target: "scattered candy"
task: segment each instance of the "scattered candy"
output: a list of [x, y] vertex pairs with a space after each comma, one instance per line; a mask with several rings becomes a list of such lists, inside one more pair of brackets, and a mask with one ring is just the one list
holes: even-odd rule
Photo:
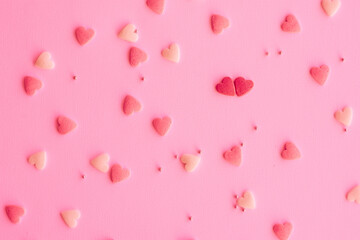
[[35, 66], [42, 69], [46, 69], [49, 70], [54, 68], [55, 66], [55, 64], [50, 53], [48, 52], [42, 52], [39, 56], [35, 62]]
[[295, 33], [296, 32], [300, 32], [300, 23], [299, 25], [298, 21], [294, 15], [290, 14], [286, 16], [284, 21], [281, 25], [281, 29], [285, 32], [291, 32]]
[[129, 51], [129, 62], [132, 67], [136, 67], [137, 66], [141, 63], [145, 62], [147, 59], [148, 58], [146, 53], [140, 49], [136, 47], [131, 47]]
[[116, 183], [129, 178], [130, 176], [130, 171], [128, 170], [129, 169], [123, 168], [118, 164], [114, 164], [111, 168], [110, 178], [113, 183]]
[[230, 149], [232, 150], [225, 151], [223, 154], [223, 158], [230, 163], [236, 166], [240, 166], [242, 161], [241, 150], [239, 146], [234, 146]]
[[76, 28], [75, 33], [76, 38], [79, 44], [82, 46], [89, 42], [94, 36], [95, 35], [95, 31], [94, 30], [90, 28], [86, 29], [85, 28], [81, 26], [81, 27]]
[[283, 149], [281, 153], [282, 158], [286, 160], [292, 160], [299, 159], [301, 156], [301, 154], [299, 150], [294, 143], [290, 142], [286, 142], [284, 145]]
[[237, 206], [244, 210], [247, 209], [254, 209], [256, 208], [256, 204], [254, 196], [251, 191], [245, 191], [241, 197], [237, 199]]
[[59, 116], [57, 119], [57, 130], [60, 134], [64, 134], [63, 135], [68, 133], [75, 129], [77, 126], [76, 122], [64, 116]]
[[218, 92], [224, 95], [231, 96], [235, 96], [235, 88], [233, 80], [229, 77], [224, 77], [221, 82], [217, 84], [215, 88], [216, 88], [217, 92]]
[[131, 42], [137, 42], [139, 37], [138, 35], [138, 31], [135, 25], [131, 24], [127, 24], [126, 26], [121, 29], [118, 35], [118, 37], [126, 41]]
[[180, 49], [178, 44], [174, 43], [172, 43], [169, 47], [162, 50], [161, 54], [163, 57], [164, 58], [170, 61], [177, 63], [180, 61]]
[[123, 103], [123, 111], [125, 115], [130, 115], [134, 113], [134, 112], [138, 112], [140, 111], [142, 107], [139, 101], [137, 100], [133, 97], [129, 95], [128, 95], [124, 98]]
[[155, 13], [161, 15], [163, 13], [165, 6], [165, 0], [147, 0], [146, 3], [147, 6]]
[[37, 90], [41, 89], [43, 84], [42, 83], [41, 81], [35, 78], [29, 76], [25, 76], [27, 77], [24, 77], [24, 88], [27, 95], [32, 96], [34, 95]]
[[321, 85], [325, 85], [324, 84], [328, 77], [330, 71], [328, 66], [326, 65], [322, 65], [319, 67], [313, 67], [310, 69], [310, 73], [312, 77], [315, 81]]
[[155, 118], [152, 122], [152, 124], [157, 133], [161, 136], [164, 136], [168, 131], [170, 127], [172, 122], [170, 118], [166, 116], [167, 117], [159, 118]]
[[25, 213], [25, 211], [23, 207], [15, 205], [8, 205], [6, 206], [5, 207], [5, 211], [7, 215], [9, 220], [13, 223], [16, 224], [20, 222], [21, 218]]
[[360, 204], [360, 185], [357, 185], [348, 192], [346, 197], [349, 202], [354, 202], [358, 204]]
[[331, 17], [335, 15], [339, 9], [341, 5], [341, 4], [340, 0], [322, 0], [321, 3], [321, 5], [324, 11], [327, 15]]
[[353, 116], [353, 110], [352, 108], [347, 106], [348, 107], [345, 107], [341, 110], [336, 111], [334, 114], [334, 118], [339, 122], [345, 126], [347, 127], [351, 125], [352, 120]]
[[237, 96], [242, 96], [249, 92], [253, 87], [254, 85], [253, 81], [249, 80], [246, 80], [242, 77], [237, 77], [234, 81], [235, 88]]
[[107, 153], [103, 153], [94, 158], [90, 160], [90, 163], [93, 167], [101, 172], [105, 173], [108, 172], [109, 168], [109, 163], [110, 157]]
[[223, 32], [223, 30], [229, 27], [230, 25], [230, 23], [228, 19], [227, 18], [220, 15], [213, 14], [215, 15], [212, 15], [210, 20], [211, 22], [211, 26], [212, 30], [215, 34], [219, 34]]
[[39, 170], [43, 170], [45, 168], [47, 159], [46, 153], [45, 151], [41, 151], [33, 154], [28, 158], [28, 163], [34, 166], [35, 166], [35, 168]]
[[286, 222], [282, 224], [275, 224], [273, 227], [273, 231], [279, 240], [288, 240], [293, 230], [293, 227], [291, 223], [287, 222]]
[[63, 220], [67, 226], [71, 228], [75, 228], [78, 224], [78, 220], [79, 220], [81, 216], [81, 212], [79, 210], [75, 209], [71, 210], [67, 210], [63, 211], [60, 213]]
[[191, 154], [185, 154], [180, 157], [180, 161], [184, 164], [184, 169], [188, 172], [192, 172], [196, 169], [200, 162], [201, 158], [200, 156]]

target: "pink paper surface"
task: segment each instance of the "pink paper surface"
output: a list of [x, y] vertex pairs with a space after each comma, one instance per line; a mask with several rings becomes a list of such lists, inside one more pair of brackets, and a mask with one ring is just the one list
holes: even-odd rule
[[[0, 100], [1, 118], [0, 123], [0, 209], [9, 204], [19, 204], [27, 210], [19, 225], [11, 224], [3, 210], [0, 216], [0, 239], [14, 240], [71, 239], [154, 239], [159, 240], [214, 239], [276, 239], [272, 229], [273, 224], [289, 221], [295, 226], [290, 240], [356, 240], [360, 238], [360, 206], [346, 201], [346, 192], [360, 182], [360, 125], [357, 117], [360, 107], [360, 33], [359, 0], [343, 0], [339, 12], [332, 19], [324, 13], [318, 0], [167, 0], [164, 15], [156, 15], [146, 5], [144, 0], [64, 0], [58, 1], [36, 0], [2, 0], [0, 4], [0, 77], [1, 81]], [[100, 173], [89, 164], [89, 160], [102, 152], [109, 152], [111, 164], [117, 163], [131, 170], [131, 179], [113, 184], [107, 174]], [[225, 76], [236, 77], [241, 76], [254, 81], [254, 88], [242, 97], [221, 96], [214, 87]], [[244, 212], [234, 208], [234, 193], [239, 195], [246, 190], [253, 191], [258, 208]], [[173, 154], [196, 153], [200, 148], [202, 160], [195, 172], [187, 173]], [[333, 116], [335, 111], [349, 105], [354, 109], [353, 123], [346, 133]], [[243, 163], [238, 169], [222, 159], [223, 152], [242, 142]], [[56, 132], [55, 121], [58, 115], [65, 115], [79, 123], [76, 130], [64, 136]], [[126, 117], [120, 106], [126, 94], [134, 95], [143, 105], [142, 111]], [[210, 27], [210, 16], [215, 13], [228, 17], [232, 25], [220, 35], [213, 34]], [[302, 159], [291, 161], [282, 160], [280, 154], [283, 143], [292, 140], [301, 150]], [[70, 229], [61, 221], [60, 210], [78, 208], [82, 215], [76, 229]], [[148, 61], [135, 68], [128, 64], [128, 50], [132, 45], [143, 49], [149, 56]], [[140, 40], [133, 44], [117, 38], [117, 32], [128, 23], [137, 25]], [[317, 84], [309, 74], [310, 67], [326, 64], [330, 67], [330, 76], [324, 86]], [[32, 97], [25, 95], [22, 78], [27, 75], [41, 79], [45, 86]], [[86, 46], [79, 46], [73, 32], [77, 26], [92, 27], [97, 34]], [[181, 51], [180, 64], [175, 64], [163, 59], [160, 51], [173, 42], [179, 44]], [[50, 51], [56, 64], [55, 70], [40, 70], [33, 65], [41, 51]], [[48, 155], [48, 164], [42, 172], [27, 163], [28, 155], [44, 149]], [[152, 118], [170, 116], [173, 123], [167, 135], [161, 138], [152, 127]], [[293, 13], [301, 24], [301, 33], [283, 33], [280, 27], [285, 15]]]

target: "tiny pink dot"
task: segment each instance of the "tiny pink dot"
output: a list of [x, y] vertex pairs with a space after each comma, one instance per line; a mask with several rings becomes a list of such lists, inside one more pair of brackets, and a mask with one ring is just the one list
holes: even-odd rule
[[85, 175], [83, 173], [81, 176], [82, 179], [85, 179]]
[[199, 148], [198, 153], [201, 154], [201, 150]]
[[340, 59], [341, 62], [344, 62], [344, 58], [342, 56]]
[[77, 80], [77, 76], [75, 74], [73, 77], [73, 80]]
[[234, 208], [237, 209], [237, 205], [235, 203]]
[[258, 128], [255, 124], [254, 129], [255, 130], [259, 129]]
[[192, 221], [192, 216], [189, 216], [188, 219], [190, 221]]
[[160, 167], [158, 167], [158, 171], [161, 172], [162, 172], [162, 168]]
[[347, 132], [347, 130], [348, 129], [344, 128], [344, 132]]
[[279, 55], [282, 55], [282, 51], [280, 49], [278, 52]]
[[140, 80], [143, 81], [146, 79], [142, 76], [141, 78], [140, 76]]
[[178, 157], [177, 153], [176, 155], [175, 153], [174, 158], [177, 159]]
[[269, 52], [267, 51], [265, 51], [265, 55], [268, 56], [269, 54]]
[[243, 142], [240, 142], [240, 146], [242, 147], [244, 145]]

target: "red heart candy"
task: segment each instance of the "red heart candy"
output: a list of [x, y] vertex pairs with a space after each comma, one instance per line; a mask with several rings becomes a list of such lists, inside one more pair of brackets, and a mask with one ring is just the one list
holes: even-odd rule
[[166, 134], [170, 127], [171, 123], [172, 122], [170, 118], [166, 116], [167, 117], [159, 118], [155, 118], [152, 123], [153, 126], [156, 131], [160, 136], [164, 136]]
[[288, 240], [292, 232], [293, 228], [292, 224], [288, 222], [283, 223], [285, 224], [275, 224], [273, 227], [273, 231], [279, 240]]
[[35, 78], [29, 76], [25, 76], [27, 77], [24, 77], [24, 88], [27, 95], [31, 96], [35, 94], [36, 90], [38, 90], [42, 88], [42, 82], [39, 80]]
[[216, 34], [220, 34], [223, 30], [224, 29], [228, 28], [230, 24], [228, 19], [220, 15], [212, 15], [211, 18], [211, 25], [212, 31]]
[[286, 160], [292, 160], [297, 159], [301, 157], [301, 154], [299, 150], [296, 146], [296, 145], [291, 142], [286, 142], [284, 145], [283, 149], [281, 153], [282, 158]]
[[231, 148], [232, 149], [225, 152], [224, 152], [223, 156], [225, 160], [232, 164], [236, 166], [240, 166], [241, 164], [241, 150], [239, 146], [234, 146]]
[[129, 62], [132, 67], [138, 66], [141, 63], [146, 61], [147, 59], [147, 54], [143, 51], [140, 49], [135, 47], [131, 47], [129, 51]]
[[124, 98], [123, 103], [123, 111], [125, 115], [130, 115], [135, 112], [139, 112], [141, 110], [141, 106], [140, 102], [133, 97], [129, 95], [128, 95]]
[[111, 168], [110, 177], [112, 182], [114, 183], [119, 182], [126, 179], [130, 177], [130, 171], [127, 169], [126, 168], [122, 168], [119, 164], [114, 164]]
[[235, 89], [233, 80], [229, 77], [224, 77], [221, 82], [216, 85], [216, 89], [219, 93], [230, 96], [235, 96]]
[[25, 213], [24, 209], [22, 207], [14, 205], [7, 205], [9, 206], [5, 206], [5, 210], [8, 217], [11, 222], [16, 224], [20, 222], [20, 219]]
[[93, 29], [89, 28], [90, 29], [86, 29], [83, 27], [78, 27], [77, 29], [76, 27], [75, 34], [76, 38], [79, 44], [82, 46], [84, 45], [92, 39], [95, 33]]
[[284, 21], [281, 25], [281, 29], [285, 32], [300, 32], [300, 25], [297, 20], [295, 16], [291, 14], [290, 14], [286, 16]]
[[325, 85], [324, 84], [328, 77], [329, 73], [329, 67], [326, 65], [322, 65], [319, 67], [313, 67], [310, 69], [310, 73], [312, 77], [315, 81], [321, 85]]
[[237, 96], [241, 96], [245, 94], [250, 91], [253, 87], [254, 85], [253, 81], [249, 80], [245, 80], [243, 77], [239, 77], [235, 79], [234, 82], [235, 87]]
[[154, 12], [160, 15], [161, 14], [163, 13], [165, 4], [165, 0], [147, 0], [146, 3], [147, 6]]
[[77, 126], [76, 122], [64, 116], [59, 116], [57, 119], [57, 131], [61, 134], [66, 134], [68, 133], [77, 127]]

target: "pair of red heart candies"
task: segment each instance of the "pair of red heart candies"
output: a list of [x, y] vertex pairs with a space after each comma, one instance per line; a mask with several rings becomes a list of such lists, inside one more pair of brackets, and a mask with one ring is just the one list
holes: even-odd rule
[[231, 96], [235, 96], [235, 93], [237, 96], [241, 96], [247, 93], [252, 89], [254, 85], [253, 81], [244, 79], [243, 77], [238, 77], [234, 80], [233, 80], [229, 77], [224, 77], [221, 82], [216, 85], [216, 91], [224, 95]]

